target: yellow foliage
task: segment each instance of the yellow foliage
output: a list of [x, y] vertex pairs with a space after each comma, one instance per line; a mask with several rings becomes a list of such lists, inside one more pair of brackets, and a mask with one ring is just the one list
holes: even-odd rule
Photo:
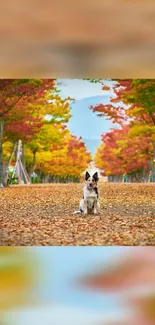
[[8, 162], [8, 160], [12, 152], [14, 144], [13, 146], [13, 143], [12, 143], [8, 141], [6, 141], [5, 143], [4, 141], [3, 148], [3, 155], [4, 161]]
[[154, 136], [155, 132], [155, 126], [153, 126], [145, 124], [142, 125], [141, 123], [140, 125], [136, 125], [131, 128], [129, 132], [129, 137], [133, 137], [141, 135], [150, 135]]

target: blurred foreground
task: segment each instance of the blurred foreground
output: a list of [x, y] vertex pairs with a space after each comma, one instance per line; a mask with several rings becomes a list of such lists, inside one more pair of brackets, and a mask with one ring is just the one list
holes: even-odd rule
[[[79, 325], [127, 324], [134, 325], [153, 325], [155, 321], [155, 251], [154, 247], [127, 248], [121, 247], [117, 249], [112, 247], [91, 248], [91, 247], [84, 248], [80, 247], [68, 248], [38, 248], [33, 249], [28, 248], [0, 247], [0, 284], [1, 290], [0, 311], [0, 323], [3, 325], [43, 325], [43, 323], [57, 325]], [[95, 304], [91, 305], [91, 311], [87, 308], [89, 296], [93, 298], [92, 291], [98, 302], [103, 299], [103, 306], [96, 310]], [[111, 303], [106, 310], [106, 302], [114, 293], [118, 300], [120, 307], [113, 309], [113, 304]], [[39, 278], [39, 268], [34, 268], [34, 263], [37, 259], [42, 266], [42, 271], [40, 279], [37, 283], [33, 280], [35, 271], [35, 278]], [[68, 280], [62, 273], [66, 273], [67, 267], [60, 262], [63, 255], [68, 266]], [[75, 301], [69, 302], [69, 295], [72, 295], [70, 289], [75, 290]], [[78, 305], [77, 292], [81, 292], [82, 308]], [[45, 287], [51, 287], [50, 297], [45, 297]], [[83, 267], [79, 268], [81, 258], [85, 260]], [[24, 272], [26, 265], [30, 265], [29, 271]], [[13, 294], [16, 299], [12, 302], [10, 298]], [[76, 272], [71, 261], [76, 264]], [[100, 300], [97, 295], [98, 289], [100, 292]], [[40, 286], [37, 296], [33, 294], [37, 291]], [[66, 293], [59, 288], [66, 288]], [[21, 270], [23, 270], [23, 279], [21, 276]], [[52, 279], [57, 283], [51, 283]], [[66, 297], [62, 301], [60, 297]], [[5, 270], [5, 280], [4, 277], [4, 268]], [[34, 297], [33, 302], [30, 298]]]
[[[142, 247], [140, 248], [132, 248], [131, 251], [124, 255], [114, 258], [109, 266], [101, 265], [100, 269], [93, 273], [82, 278], [79, 284], [88, 289], [105, 293], [118, 293], [122, 301], [122, 308], [126, 306], [130, 307], [131, 313], [131, 319], [126, 324], [134, 325], [138, 324], [143, 325], [151, 325], [155, 324], [155, 247]], [[123, 253], [123, 248], [121, 248], [121, 249]], [[121, 322], [116, 322], [118, 324]]]

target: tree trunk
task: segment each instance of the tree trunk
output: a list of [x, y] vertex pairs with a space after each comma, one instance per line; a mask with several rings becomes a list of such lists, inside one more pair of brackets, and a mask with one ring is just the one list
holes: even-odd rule
[[31, 173], [32, 175], [35, 170], [36, 164], [36, 152], [33, 152], [33, 160], [31, 168], [30, 168], [28, 173], [29, 175], [29, 177], [31, 177]]
[[147, 183], [149, 182], [149, 170], [150, 172], [149, 168], [145, 170], [143, 170], [143, 172], [144, 182]]
[[2, 183], [5, 188], [8, 184], [8, 175], [9, 171], [8, 169], [11, 162], [16, 149], [17, 143], [15, 143], [14, 147], [9, 159], [8, 163], [4, 163], [3, 160], [3, 135], [4, 121], [2, 120], [0, 120], [0, 184]]
[[153, 141], [153, 170], [152, 181], [155, 182], [155, 141]]
[[3, 162], [3, 186], [6, 187], [8, 186], [8, 164], [6, 163], [4, 164]]
[[0, 119], [0, 184], [1, 184], [5, 185], [3, 184], [4, 182], [4, 173], [3, 158], [3, 148], [2, 144], [3, 138], [3, 127], [4, 123], [3, 120]]
[[45, 183], [49, 183], [49, 179], [50, 175], [46, 175], [45, 178]]

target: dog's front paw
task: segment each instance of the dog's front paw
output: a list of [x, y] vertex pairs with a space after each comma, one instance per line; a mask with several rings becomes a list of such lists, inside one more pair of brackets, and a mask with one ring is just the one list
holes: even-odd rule
[[96, 216], [97, 212], [97, 209], [94, 209], [94, 213]]
[[84, 215], [87, 215], [87, 210], [85, 210], [84, 213]]

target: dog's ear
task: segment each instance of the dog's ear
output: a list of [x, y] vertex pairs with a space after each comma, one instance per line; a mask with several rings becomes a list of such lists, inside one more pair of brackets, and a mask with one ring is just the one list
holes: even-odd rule
[[96, 171], [93, 176], [94, 181], [97, 182], [99, 180], [98, 173]]
[[87, 181], [89, 179], [90, 175], [87, 171], [85, 175], [85, 180]]

